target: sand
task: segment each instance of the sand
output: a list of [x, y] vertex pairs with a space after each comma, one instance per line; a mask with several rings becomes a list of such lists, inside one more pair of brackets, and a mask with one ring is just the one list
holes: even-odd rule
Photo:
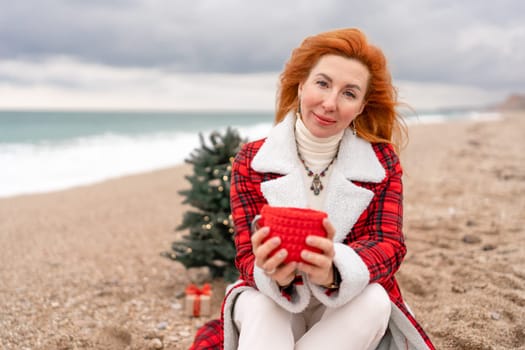
[[[218, 315], [225, 285], [223, 281], [213, 281], [213, 313], [211, 317], [191, 318], [184, 315], [183, 292], [190, 279], [183, 265], [160, 256], [181, 233], [174, 231], [188, 207], [184, 205], [178, 191], [189, 186], [184, 177], [192, 168], [185, 166], [111, 180], [103, 183], [57, 192], [0, 199], [0, 349], [187, 349], [198, 326]], [[525, 134], [525, 113], [513, 113], [497, 121], [462, 121], [410, 127], [410, 142], [402, 155], [405, 172], [405, 229], [408, 253], [398, 277], [406, 300], [439, 349], [525, 349], [525, 157], [522, 141]]]

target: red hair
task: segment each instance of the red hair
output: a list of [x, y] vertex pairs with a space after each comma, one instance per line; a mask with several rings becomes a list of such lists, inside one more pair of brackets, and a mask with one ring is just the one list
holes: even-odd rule
[[367, 91], [364, 100], [365, 106], [362, 113], [353, 121], [359, 136], [373, 143], [393, 143], [397, 151], [402, 141], [405, 129], [402, 120], [395, 110], [397, 103], [397, 93], [392, 83], [385, 56], [379, 48], [369, 44], [364, 34], [358, 29], [352, 28], [331, 31], [312, 36], [305, 39], [300, 46], [294, 49], [290, 58], [280, 76], [280, 87], [278, 93], [275, 122], [278, 123], [283, 120], [288, 113], [297, 111], [298, 103], [298, 86], [306, 80], [311, 70], [323, 55], [333, 54], [358, 60], [366, 66], [370, 74]]

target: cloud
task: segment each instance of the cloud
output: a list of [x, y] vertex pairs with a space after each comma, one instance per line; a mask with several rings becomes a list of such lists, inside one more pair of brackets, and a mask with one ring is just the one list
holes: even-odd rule
[[[64, 56], [39, 62], [23, 61], [0, 61], [0, 109], [84, 109], [99, 110], [104, 109], [123, 110], [130, 109], [153, 110], [274, 110], [278, 81], [278, 72], [234, 74], [228, 73], [181, 73], [155, 68], [133, 67], [116, 67], [79, 61]], [[484, 106], [502, 100], [506, 92], [493, 89], [487, 90], [473, 86], [407, 81], [400, 80], [395, 82], [399, 90], [400, 100], [419, 110], [451, 107]]]
[[477, 72], [483, 72], [482, 79], [478, 80], [480, 84], [484, 83], [483, 77], [488, 82], [499, 82], [506, 85], [519, 87], [525, 80], [525, 70], [523, 66], [525, 59], [525, 23], [520, 23], [498, 27], [493, 25], [485, 26], [478, 25], [466, 28], [458, 32], [457, 48], [460, 53], [465, 56], [471, 58], [467, 61], [469, 68], [465, 65], [464, 70], [469, 70], [473, 76]]
[[508, 93], [506, 90], [490, 89], [486, 89], [474, 86], [466, 85], [439, 83], [407, 81], [401, 80], [396, 82], [399, 100], [410, 107], [420, 111], [424, 111], [442, 109], [465, 108], [483, 108], [491, 106], [503, 100]]
[[188, 109], [212, 110], [273, 110], [277, 83], [277, 73], [227, 74], [178, 73], [165, 71], [157, 68], [127, 67], [113, 67], [104, 65], [80, 62], [70, 58], [61, 57], [40, 62], [16, 61], [0, 61], [0, 97], [0, 109], [107, 109], [180, 110]]
[[[188, 1], [178, 0], [56, 0], [22, 1], [0, 0], [0, 61], [5, 62], [18, 62], [52, 70], [47, 73], [37, 70], [8, 76], [6, 69], [0, 77], [3, 86], [19, 90], [37, 86], [57, 92], [92, 94], [104, 98], [104, 79], [109, 79], [115, 97], [125, 90], [137, 95], [133, 103], [141, 99], [136, 86], [141, 85], [163, 90], [162, 95], [174, 99], [173, 105], [189, 105], [189, 95], [175, 86], [178, 78], [185, 77], [184, 84], [191, 86], [205, 75], [210, 75], [202, 85], [240, 83], [246, 77], [276, 76], [294, 48], [308, 35], [340, 27], [358, 27], [364, 30], [371, 42], [382, 48], [388, 59], [395, 81], [406, 81], [426, 86], [462, 86], [462, 92], [473, 88], [494, 93], [525, 91], [524, 46], [525, 1], [517, 0], [501, 0], [497, 2], [437, 0], [402, 0], [391, 2], [376, 0], [353, 2], [342, 0], [304, 0], [249, 2], [238, 0], [215, 1], [211, 0]], [[54, 72], [63, 63], [71, 74], [78, 76], [74, 79]], [[64, 58], [80, 65], [82, 70], [71, 70]], [[258, 93], [259, 80], [250, 83]], [[224, 88], [208, 96], [225, 94]], [[99, 74], [101, 70], [112, 71], [103, 77]], [[160, 104], [160, 98], [152, 96], [150, 100]], [[165, 93], [165, 86], [178, 93]], [[272, 108], [274, 91], [263, 93], [272, 97]], [[186, 91], [202, 92], [193, 87]], [[178, 95], [185, 96], [185, 100], [177, 100]]]

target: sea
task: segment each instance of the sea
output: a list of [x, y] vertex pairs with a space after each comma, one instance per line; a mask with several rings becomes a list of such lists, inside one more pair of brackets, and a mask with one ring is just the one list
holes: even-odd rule
[[[273, 112], [202, 112], [192, 111], [160, 112], [118, 111], [0, 111], [0, 197], [6, 197], [54, 191], [100, 182], [108, 179], [181, 165], [196, 148], [201, 147], [199, 133], [206, 141], [212, 132], [223, 132], [229, 127], [236, 129], [243, 138], [253, 140], [266, 136], [273, 124]], [[426, 111], [422, 113], [407, 115], [407, 124], [422, 123], [439, 123], [456, 120], [473, 119], [493, 120], [498, 118], [498, 113], [462, 109], [456, 110]]]

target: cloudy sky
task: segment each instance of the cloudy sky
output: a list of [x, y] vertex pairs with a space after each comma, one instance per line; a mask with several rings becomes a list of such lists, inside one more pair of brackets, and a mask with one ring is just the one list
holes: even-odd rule
[[419, 109], [465, 106], [480, 106], [500, 101], [512, 92], [525, 92], [525, 0], [482, 1], [478, 0], [399, 0], [395, 1], [363, 0], [267, 0], [263, 1], [231, 0], [0, 0], [0, 109], [20, 108], [101, 109], [273, 109], [278, 75], [290, 53], [306, 36], [335, 28], [359, 27], [368, 35], [370, 41], [382, 48], [386, 55], [401, 99]]

